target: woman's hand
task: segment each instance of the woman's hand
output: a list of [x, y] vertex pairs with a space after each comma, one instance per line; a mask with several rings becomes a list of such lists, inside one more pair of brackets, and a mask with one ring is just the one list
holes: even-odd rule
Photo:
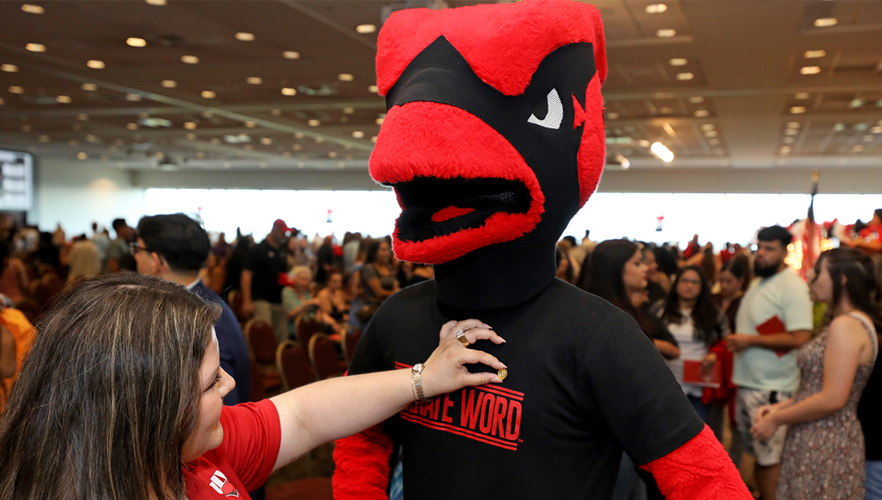
[[717, 360], [717, 354], [713, 352], [709, 352], [701, 361], [701, 371], [705, 373], [710, 373], [713, 367]]
[[496, 373], [489, 372], [470, 373], [464, 365], [472, 363], [482, 363], [498, 370], [508, 367], [495, 357], [482, 351], [467, 348], [457, 337], [458, 332], [462, 331], [470, 345], [480, 340], [489, 340], [498, 345], [506, 341], [489, 328], [491, 327], [477, 320], [466, 320], [458, 322], [451, 321], [442, 325], [439, 345], [424, 364], [425, 367], [421, 375], [423, 389], [426, 397], [430, 397], [451, 392], [466, 386], [473, 386], [503, 382]]
[[768, 441], [772, 436], [779, 426], [775, 419], [774, 414], [779, 408], [775, 405], [764, 405], [758, 410], [755, 422], [750, 431], [754, 439], [761, 441]]

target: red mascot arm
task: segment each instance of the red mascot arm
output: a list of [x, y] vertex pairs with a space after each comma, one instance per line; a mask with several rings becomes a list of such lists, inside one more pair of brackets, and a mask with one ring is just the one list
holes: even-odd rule
[[332, 481], [334, 500], [387, 500], [390, 472], [389, 462], [392, 451], [392, 440], [382, 429], [383, 424], [379, 424], [360, 433], [336, 441], [333, 457], [335, 464], [335, 470]]
[[660, 490], [667, 500], [723, 500], [738, 499], [749, 500], [753, 499], [730, 458], [709, 427], [705, 426], [699, 434], [669, 454], [639, 467], [650, 472], [655, 479]]

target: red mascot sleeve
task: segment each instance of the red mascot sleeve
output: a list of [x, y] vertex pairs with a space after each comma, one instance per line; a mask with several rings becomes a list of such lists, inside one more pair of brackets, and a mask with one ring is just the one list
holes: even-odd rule
[[389, 484], [390, 468], [389, 462], [392, 451], [392, 442], [390, 437], [382, 431], [382, 423], [360, 433], [337, 441], [333, 455], [335, 470], [332, 481], [334, 497], [337, 500], [386, 500], [388, 496], [387, 492]]

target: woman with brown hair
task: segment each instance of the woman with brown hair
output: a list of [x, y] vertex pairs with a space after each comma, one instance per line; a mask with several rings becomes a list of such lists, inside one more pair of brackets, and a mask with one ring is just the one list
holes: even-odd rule
[[222, 399], [235, 383], [219, 366], [218, 348], [212, 325], [220, 311], [176, 284], [145, 276], [126, 274], [90, 279], [65, 292], [40, 324], [40, 333], [11, 392], [0, 425], [0, 499], [23, 500], [74, 498], [132, 500], [217, 498], [218, 494], [248, 499], [247, 492], [263, 483], [273, 470], [287, 464], [318, 444], [345, 436], [382, 421], [410, 403], [467, 386], [501, 381], [495, 373], [469, 373], [463, 364], [480, 362], [499, 370], [506, 366], [489, 354], [463, 347], [461, 335], [469, 342], [487, 340], [505, 342], [478, 320], [450, 322], [441, 327], [439, 346], [426, 363], [415, 368], [321, 381], [257, 403], [223, 406]]

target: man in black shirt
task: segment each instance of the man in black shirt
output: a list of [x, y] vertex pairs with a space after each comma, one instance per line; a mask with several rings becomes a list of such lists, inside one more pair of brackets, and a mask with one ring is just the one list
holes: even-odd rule
[[282, 219], [277, 219], [274, 223], [271, 231], [262, 242], [249, 250], [241, 276], [243, 299], [242, 312], [247, 317], [253, 313], [255, 318], [262, 319], [272, 324], [277, 339], [281, 342], [287, 339], [287, 316], [282, 303], [283, 277], [287, 266], [286, 258], [288, 234], [292, 231]]

